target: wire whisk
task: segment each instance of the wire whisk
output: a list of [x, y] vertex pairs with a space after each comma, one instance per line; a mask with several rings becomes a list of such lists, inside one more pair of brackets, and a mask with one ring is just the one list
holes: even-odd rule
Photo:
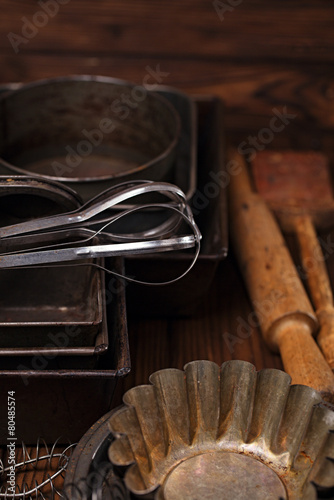
[[[40, 265], [61, 265], [65, 263], [104, 257], [127, 256], [175, 251], [184, 249], [194, 248], [193, 259], [185, 272], [169, 282], [173, 282], [184, 276], [194, 265], [199, 254], [201, 234], [196, 224], [190, 207], [183, 192], [176, 186], [168, 183], [147, 181], [133, 181], [115, 186], [102, 193], [75, 211], [31, 220], [0, 228], [0, 269], [34, 267]], [[122, 203], [128, 200], [138, 200], [136, 204], [124, 210]], [[147, 284], [166, 284], [166, 282], [148, 283], [122, 276], [129, 280]], [[147, 194], [151, 201], [147, 202]]]
[[[57, 451], [59, 438], [50, 448], [43, 438], [39, 438], [36, 444], [34, 456], [30, 454], [27, 446], [22, 441], [22, 457], [20, 460], [15, 458], [15, 464], [7, 465], [0, 459], [0, 475], [2, 483], [0, 489], [0, 499], [25, 500], [54, 500], [58, 498], [64, 498], [61, 492], [55, 485], [55, 481], [59, 476], [63, 477], [69, 462], [73, 450], [76, 444], [70, 444], [64, 448], [61, 452]], [[8, 474], [14, 470], [14, 476], [37, 469], [38, 464], [46, 461], [47, 469], [55, 471], [51, 474], [47, 474], [47, 477], [42, 482], [34, 481], [33, 486], [26, 483], [20, 484], [6, 481]]]

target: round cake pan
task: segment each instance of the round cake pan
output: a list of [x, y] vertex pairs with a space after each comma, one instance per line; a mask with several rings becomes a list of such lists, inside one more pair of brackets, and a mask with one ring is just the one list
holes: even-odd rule
[[124, 405], [104, 417], [91, 428], [79, 443], [72, 457], [65, 479], [65, 498], [77, 499], [108, 498], [124, 499], [137, 498], [160, 500], [231, 500], [316, 500], [317, 492], [325, 495], [334, 489], [334, 412], [323, 404], [319, 393], [309, 387], [290, 384], [290, 377], [280, 370], [268, 369], [257, 372], [252, 364], [241, 361], [228, 361], [220, 367], [211, 361], [195, 361], [186, 365], [184, 370], [168, 369], [154, 373], [150, 378], [151, 384], [132, 388], [124, 396]]
[[163, 97], [140, 86], [112, 78], [91, 76], [70, 76], [61, 78], [44, 80], [23, 85], [15, 90], [3, 93], [0, 98], [0, 173], [35, 174], [65, 183], [75, 189], [86, 201], [114, 184], [134, 179], [164, 180], [173, 164], [180, 133], [180, 119], [174, 107]]

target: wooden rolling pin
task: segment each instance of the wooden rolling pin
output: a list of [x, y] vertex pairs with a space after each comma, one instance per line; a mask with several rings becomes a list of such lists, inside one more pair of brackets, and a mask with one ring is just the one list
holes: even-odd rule
[[314, 226], [310, 217], [306, 215], [296, 219], [295, 223], [300, 249], [301, 258], [304, 270], [307, 270], [307, 279], [313, 303], [316, 309], [316, 313], [320, 326], [317, 338], [318, 343], [330, 367], [334, 372], [334, 304], [333, 295], [324, 257]]
[[232, 149], [229, 156], [235, 162], [234, 175], [231, 175], [229, 191], [232, 240], [242, 273], [265, 340], [271, 349], [280, 352], [285, 370], [291, 377], [293, 384], [302, 384], [310, 386], [321, 392], [324, 400], [334, 403], [334, 375], [312, 336], [318, 328], [317, 320], [307, 295], [298, 275], [280, 230], [272, 214], [260, 196], [252, 190], [248, 173], [244, 158]]
[[327, 229], [333, 226], [334, 208], [334, 203], [329, 166], [327, 157], [320, 152], [308, 151], [272, 151], [266, 150], [257, 153], [252, 166], [253, 176], [257, 190], [276, 215], [283, 231], [294, 233], [297, 237], [299, 245], [302, 264], [305, 272], [311, 297], [320, 326], [317, 341], [330, 367], [334, 371], [334, 299], [322, 249], [317, 237], [315, 226], [321, 230]]

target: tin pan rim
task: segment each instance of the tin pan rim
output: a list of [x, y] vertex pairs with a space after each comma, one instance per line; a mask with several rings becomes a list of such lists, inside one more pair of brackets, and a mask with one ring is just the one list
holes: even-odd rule
[[[98, 182], [122, 178], [140, 173], [166, 159], [171, 155], [176, 147], [180, 137], [181, 129], [181, 121], [178, 113], [172, 104], [163, 96], [156, 92], [148, 90], [146, 91], [163, 105], [173, 117], [175, 124], [173, 137], [169, 144], [162, 153], [143, 164], [129, 170], [111, 175], [106, 175], [95, 177], [63, 177], [52, 176], [45, 174], [38, 174], [41, 178], [59, 182], [74, 183], [81, 182], [85, 183], [92, 182]], [[0, 96], [0, 107], [9, 97], [33, 88], [56, 83], [79, 82], [87, 82], [108, 83], [114, 85], [124, 85], [134, 89], [137, 85], [128, 81], [111, 77], [90, 75], [70, 75], [59, 77], [42, 79], [27, 83], [17, 85], [12, 89], [3, 92]], [[12, 170], [24, 175], [35, 175], [32, 171], [19, 167], [0, 156], [0, 163]]]

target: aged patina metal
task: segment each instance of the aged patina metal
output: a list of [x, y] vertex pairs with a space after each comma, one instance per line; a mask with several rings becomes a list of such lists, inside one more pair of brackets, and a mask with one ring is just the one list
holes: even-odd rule
[[[197, 155], [197, 175], [198, 181], [196, 191], [190, 202], [196, 222], [202, 234], [201, 249], [195, 268], [182, 279], [170, 286], [157, 288], [143, 287], [130, 283], [127, 289], [127, 305], [129, 313], [152, 316], [176, 316], [193, 314], [206, 295], [214, 277], [219, 263], [225, 258], [228, 252], [227, 190], [230, 174], [226, 169], [224, 134], [224, 107], [221, 99], [208, 95], [194, 97], [198, 119], [197, 142], [198, 146]], [[152, 280], [157, 276], [161, 276], [165, 279], [169, 279], [177, 275], [185, 269], [193, 256], [184, 252], [174, 252], [167, 254], [158, 254], [153, 257], [143, 256], [134, 256], [126, 259], [126, 267], [129, 274]]]
[[[59, 443], [78, 442], [86, 431], [102, 415], [109, 411], [117, 381], [130, 372], [130, 358], [127, 328], [125, 293], [125, 286], [114, 279], [107, 282], [107, 286], [111, 285], [114, 292], [107, 305], [107, 327], [109, 348], [104, 355], [94, 357], [95, 364], [88, 369], [81, 356], [57, 356], [49, 358], [43, 355], [27, 357], [3, 357], [1, 361], [0, 384], [0, 398], [4, 400], [9, 389], [15, 391], [17, 404], [16, 409], [17, 432], [22, 440], [28, 445], [35, 445], [37, 438], [43, 436], [47, 443], [52, 443], [60, 438]], [[0, 443], [7, 445], [7, 415], [3, 411], [0, 417]], [[124, 274], [123, 261], [119, 259], [113, 259], [112, 267], [117, 273]], [[66, 366], [62, 363], [66, 360]]]
[[286, 499], [286, 491], [283, 483], [274, 471], [262, 463], [244, 455], [234, 453], [217, 451], [194, 456], [182, 462], [173, 469], [166, 478], [160, 495], [161, 499], [175, 500], [204, 499], [212, 500], [223, 499], [244, 500], [249, 497], [253, 500]]
[[[321, 392], [323, 399], [334, 403], [334, 375], [313, 337], [317, 332], [319, 324], [305, 288], [276, 220], [268, 207], [258, 193], [254, 192], [245, 159], [236, 149], [229, 152], [230, 159], [238, 168], [238, 173], [230, 178], [229, 191], [231, 234], [235, 252], [252, 304], [257, 315], [264, 340], [272, 350], [280, 353], [284, 368], [291, 377], [294, 384], [305, 384]], [[265, 313], [262, 312], [265, 304]]]
[[7, 225], [16, 223], [36, 217], [40, 217], [53, 215], [76, 209], [82, 205], [82, 201], [79, 195], [75, 191], [64, 185], [55, 181], [41, 178], [37, 176], [17, 175], [11, 176], [0, 176], [0, 219], [1, 225]]
[[[93, 261], [86, 260], [86, 266], [82, 268], [68, 267], [29, 269], [2, 269], [0, 273], [0, 325], [1, 329], [0, 348], [0, 356], [70, 355], [83, 356], [101, 354], [108, 348], [108, 335], [104, 319], [105, 312], [103, 302], [104, 277], [101, 270], [90, 266]], [[82, 203], [81, 199], [73, 190], [57, 182], [30, 176], [0, 176], [0, 226], [30, 224], [30, 220], [52, 217], [80, 207]], [[1, 238], [0, 247], [1, 254], [20, 249], [30, 248], [34, 237], [30, 235], [26, 237], [19, 237], [13, 245]], [[66, 343], [55, 344], [51, 339], [63, 334], [64, 329], [73, 327], [80, 329], [80, 334], [67, 336]], [[57, 242], [72, 243], [82, 236], [78, 229], [75, 234], [64, 232]], [[47, 239], [52, 235], [48, 232]], [[99, 264], [104, 264], [100, 259]]]
[[[179, 115], [181, 131], [175, 149], [175, 159], [167, 176], [168, 181], [180, 187], [185, 194], [188, 202], [195, 193], [197, 182], [197, 123], [198, 101], [204, 107], [213, 107], [221, 104], [218, 98], [207, 96], [197, 96], [195, 100], [183, 92], [171, 87], [159, 85], [154, 92], [166, 99], [175, 109]], [[212, 123], [206, 119], [201, 135], [201, 141], [203, 141], [203, 136], [209, 135], [211, 137], [217, 135], [217, 131], [211, 131]], [[22, 87], [23, 83], [11, 83], [4, 85], [0, 85], [0, 94], [10, 91], [14, 91]], [[209, 156], [213, 154], [210, 147], [207, 153]], [[120, 80], [111, 79], [118, 85]], [[77, 186], [75, 182], [71, 187]], [[215, 136], [214, 141], [218, 140]], [[93, 192], [95, 192], [94, 185]]]
[[321, 487], [334, 487], [334, 445], [333, 434], [329, 431], [334, 429], [334, 412], [324, 406], [320, 394], [312, 388], [299, 385], [291, 386], [289, 376], [281, 370], [267, 369], [257, 372], [252, 364], [241, 361], [227, 361], [220, 368], [215, 363], [208, 361], [195, 361], [186, 365], [184, 370], [168, 369], [154, 373], [150, 378], [151, 385], [139, 386], [129, 390], [123, 397], [125, 405], [109, 417], [110, 428], [115, 438], [109, 449], [109, 458], [114, 465], [127, 467], [124, 480], [129, 491], [138, 498], [153, 498], [157, 500], [244, 499], [250, 498], [260, 500], [313, 500], [317, 498], [315, 484]]

